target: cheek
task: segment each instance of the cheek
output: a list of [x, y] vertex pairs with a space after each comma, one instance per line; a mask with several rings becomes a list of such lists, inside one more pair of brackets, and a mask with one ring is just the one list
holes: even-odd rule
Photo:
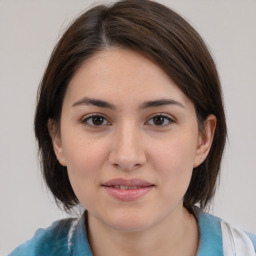
[[107, 153], [106, 152], [106, 147], [102, 144], [97, 143], [97, 140], [91, 141], [90, 139], [79, 136], [71, 138], [71, 135], [68, 139], [63, 141], [64, 154], [65, 156], [69, 178], [74, 191], [80, 201], [82, 200], [81, 195], [86, 197], [86, 191], [89, 191], [89, 188], [97, 188], [101, 171], [105, 161]]
[[196, 147], [196, 143], [195, 139], [184, 136], [178, 136], [174, 139], [166, 140], [163, 142], [159, 143], [153, 148], [151, 152], [152, 160], [153, 167], [157, 172], [159, 176], [159, 181], [162, 186], [167, 190], [173, 193], [185, 193], [190, 181], [193, 169], [193, 165], [195, 157]]

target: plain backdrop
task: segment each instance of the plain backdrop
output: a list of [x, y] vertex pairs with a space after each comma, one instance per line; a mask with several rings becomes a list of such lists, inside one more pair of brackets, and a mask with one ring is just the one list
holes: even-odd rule
[[[5, 255], [19, 244], [30, 238], [39, 227], [48, 227], [54, 220], [68, 216], [56, 207], [41, 178], [37, 157], [36, 145], [33, 132], [33, 118], [36, 99], [36, 91], [51, 52], [58, 39], [72, 19], [97, 1], [65, 0], [0, 0], [0, 149], [0, 255]], [[256, 176], [255, 160], [256, 156], [256, 117], [255, 113], [256, 107], [256, 15], [256, 1], [242, 0], [238, 1], [234, 0], [181, 0], [165, 1], [160, 1], [171, 7], [183, 16], [195, 27], [205, 40], [213, 55], [218, 68], [223, 88], [229, 136], [222, 166], [221, 180], [211, 212], [236, 225], [256, 233], [256, 207], [255, 200], [256, 188], [255, 184]]]

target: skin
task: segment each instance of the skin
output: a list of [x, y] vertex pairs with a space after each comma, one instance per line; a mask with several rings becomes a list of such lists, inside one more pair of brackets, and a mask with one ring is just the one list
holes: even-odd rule
[[[193, 103], [158, 66], [138, 53], [128, 49], [112, 47], [98, 53], [85, 62], [76, 72], [71, 80], [64, 98], [59, 132], [55, 132], [53, 127], [49, 121], [49, 129], [52, 137], [54, 149], [59, 162], [68, 169], [68, 173], [73, 190], [81, 203], [88, 211], [89, 238], [92, 250], [94, 255], [176, 255], [196, 255], [199, 240], [197, 223], [195, 219], [183, 206], [183, 197], [189, 185], [193, 169], [204, 161], [210, 149], [216, 124], [216, 119], [212, 114], [204, 121], [205, 133], [200, 133]], [[138, 178], [148, 182], [154, 186], [149, 192], [136, 200], [124, 201], [114, 198], [102, 187], [103, 183], [116, 178], [130, 179]], [[172, 104], [160, 104], [160, 106], [146, 106], [145, 102], [163, 100], [171, 100]], [[108, 103], [112, 107], [98, 106], [87, 99], [97, 99]], [[90, 115], [102, 116], [93, 120]]]

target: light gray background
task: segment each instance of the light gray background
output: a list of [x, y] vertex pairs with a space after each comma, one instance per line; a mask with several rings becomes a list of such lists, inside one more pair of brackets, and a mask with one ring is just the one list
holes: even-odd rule
[[[0, 1], [0, 149], [0, 255], [5, 255], [12, 249], [32, 236], [35, 230], [40, 227], [45, 227], [55, 220], [66, 216], [55, 205], [41, 178], [36, 155], [36, 146], [33, 134], [33, 119], [35, 104], [35, 99], [37, 88], [52, 49], [60, 35], [74, 17], [96, 1], [64, 0], [5, 0]], [[255, 143], [256, 139], [256, 96], [256, 2], [251, 0], [214, 0], [180, 0], [166, 1], [162, 0], [161, 3], [165, 3], [184, 16], [199, 32], [206, 41], [210, 48], [218, 67], [223, 87], [229, 135], [222, 170], [221, 183], [214, 203], [211, 212], [239, 226], [256, 233], [256, 207], [255, 200], [256, 188], [255, 184], [256, 176], [256, 169], [255, 165], [256, 153]]]

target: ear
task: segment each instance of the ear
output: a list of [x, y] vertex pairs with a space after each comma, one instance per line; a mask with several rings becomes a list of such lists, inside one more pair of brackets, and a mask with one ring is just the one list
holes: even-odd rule
[[53, 147], [56, 157], [61, 165], [64, 166], [66, 166], [66, 161], [64, 155], [62, 144], [61, 137], [59, 130], [55, 121], [51, 119], [49, 119], [47, 124], [48, 126], [48, 130], [52, 140], [52, 143]]
[[194, 163], [194, 168], [200, 165], [206, 158], [210, 150], [214, 136], [217, 120], [215, 116], [212, 114], [207, 117], [203, 124], [203, 127], [200, 132], [199, 130], [198, 142], [197, 146], [196, 155]]

